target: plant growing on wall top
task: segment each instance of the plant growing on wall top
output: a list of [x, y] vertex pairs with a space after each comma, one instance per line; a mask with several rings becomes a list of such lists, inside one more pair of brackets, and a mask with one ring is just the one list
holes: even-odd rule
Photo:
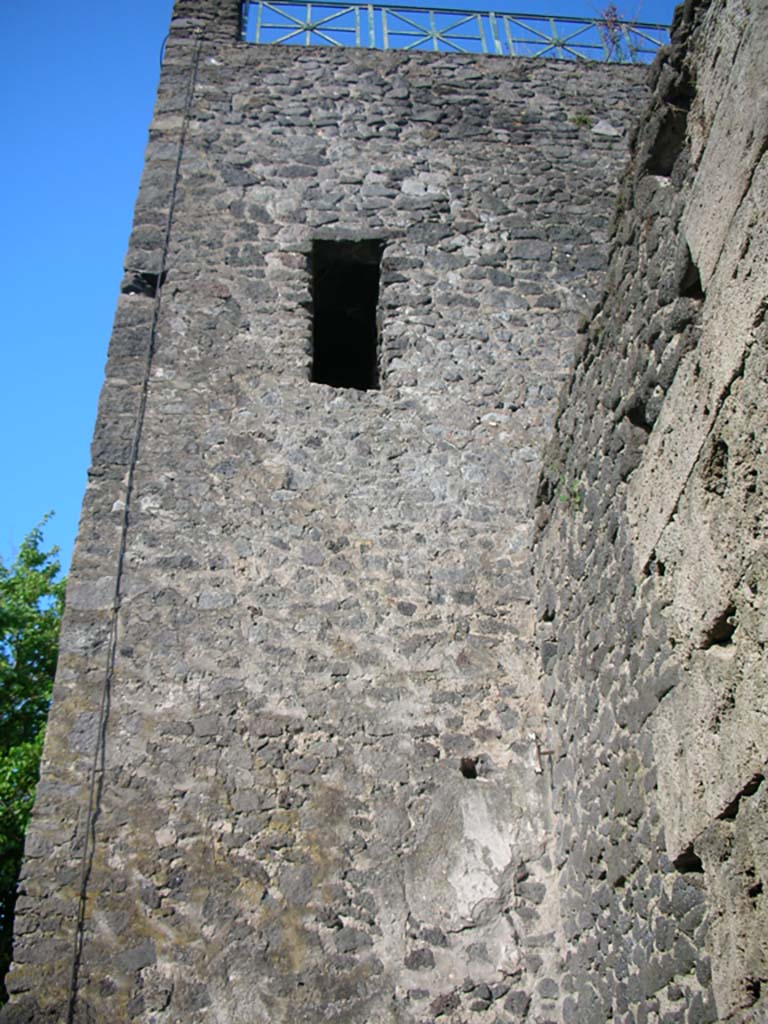
[[611, 3], [600, 11], [596, 24], [603, 44], [606, 60], [619, 62], [634, 61], [637, 56], [637, 49], [625, 28], [625, 24], [629, 19], [621, 13], [615, 4]]

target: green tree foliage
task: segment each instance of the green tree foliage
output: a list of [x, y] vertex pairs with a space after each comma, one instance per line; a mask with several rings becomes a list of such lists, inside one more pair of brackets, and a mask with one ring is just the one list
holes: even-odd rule
[[[6, 566], [0, 559], [0, 979], [4, 978], [10, 959], [16, 882], [23, 852], [24, 835], [33, 803], [47, 715], [56, 665], [59, 629], [64, 600], [65, 581], [56, 579], [60, 570], [56, 547], [47, 552], [42, 549], [42, 524], [26, 537], [12, 565]], [[5, 993], [0, 980], [0, 1002], [4, 1001]]]

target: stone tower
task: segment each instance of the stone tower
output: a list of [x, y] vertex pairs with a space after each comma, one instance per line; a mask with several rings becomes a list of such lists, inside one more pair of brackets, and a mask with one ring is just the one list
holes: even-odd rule
[[[251, 46], [240, 41], [240, 0], [176, 0], [119, 301], [69, 590], [54, 703], [19, 901], [11, 1003], [3, 1020], [283, 1024], [290, 1021], [362, 1024], [753, 1020], [733, 1015], [760, 1000], [759, 954], [747, 948], [729, 975], [735, 990], [715, 1006], [705, 928], [722, 906], [713, 845], [697, 846], [718, 802], [674, 830], [679, 784], [659, 785], [657, 767], [678, 756], [660, 702], [686, 667], [669, 647], [662, 561], [682, 580], [686, 538], [662, 559], [657, 541], [674, 487], [653, 469], [654, 424], [664, 407], [680, 421], [691, 392], [665, 406], [665, 394], [699, 341], [711, 276], [691, 182], [708, 144], [714, 96], [743, 96], [760, 51], [760, 14], [744, 10], [719, 44], [735, 56], [696, 93], [694, 61], [711, 64], [718, 12], [694, 3], [680, 19], [678, 43], [656, 69], [650, 99], [643, 69], [454, 55]], [[762, 791], [756, 741], [719, 787], [742, 810]], [[650, 103], [625, 181], [608, 292], [602, 292], [612, 211], [632, 119]], [[747, 614], [713, 600], [708, 647], [752, 636]], [[764, 236], [754, 243], [745, 294], [758, 342]], [[754, 911], [737, 913], [742, 930], [764, 919], [760, 854], [752, 858]], [[721, 206], [722, 238], [744, 239]], [[763, 135], [743, 142], [758, 167]], [[688, 110], [704, 110], [691, 144]], [[716, 452], [711, 470], [729, 493]], [[765, 185], [755, 170], [743, 193]]]

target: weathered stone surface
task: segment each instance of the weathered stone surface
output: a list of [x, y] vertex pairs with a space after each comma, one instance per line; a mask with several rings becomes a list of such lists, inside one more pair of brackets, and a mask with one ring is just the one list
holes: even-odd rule
[[661, 1020], [756, 1021], [765, 1017], [766, 845], [764, 826], [758, 823], [766, 773], [765, 514], [766, 307], [768, 255], [766, 169], [768, 98], [763, 72], [767, 5], [690, 4], [679, 11], [676, 42], [654, 70], [654, 96], [634, 135], [632, 161], [625, 177], [606, 289], [563, 397], [547, 462], [559, 468], [539, 481], [541, 511], [535, 558], [541, 587], [539, 638], [556, 762], [553, 771], [561, 914], [577, 991], [564, 1001], [565, 1020]]

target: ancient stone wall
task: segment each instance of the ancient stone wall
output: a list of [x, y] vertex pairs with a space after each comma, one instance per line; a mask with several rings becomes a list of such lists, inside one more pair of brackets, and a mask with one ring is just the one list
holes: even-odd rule
[[[582, 313], [596, 300], [628, 125], [644, 97], [643, 70], [480, 57], [253, 47], [235, 41], [239, 2], [180, 0], [169, 39], [94, 441], [93, 462], [70, 582], [52, 717], [19, 901], [9, 1020], [216, 1022], [477, 1020], [555, 1019], [559, 1015], [560, 930], [550, 846], [553, 832], [534, 641], [533, 591], [529, 565], [536, 481]], [[364, 391], [312, 383], [312, 243], [318, 239], [366, 241], [382, 249], [378, 305], [380, 389]]]
[[759, 1022], [766, 1019], [768, 907], [764, 887], [768, 878], [766, 624], [766, 468], [768, 252], [768, 90], [765, 73], [768, 21], [766, 3], [699, 3], [679, 9], [674, 47], [654, 70], [652, 102], [634, 137], [632, 162], [622, 187], [612, 260], [603, 296], [585, 333], [573, 376], [563, 395], [540, 489], [540, 515], [535, 557], [539, 592], [539, 634], [553, 756], [553, 790], [565, 949], [564, 1021]]
[[[265, 1022], [303, 1021], [584, 1024], [754, 1024], [766, 1017], [766, 636], [765, 411], [768, 406], [768, 121], [766, 1], [691, 2], [679, 11], [674, 45], [652, 71], [652, 95], [633, 137], [631, 165], [617, 188], [629, 124], [647, 100], [642, 70], [478, 57], [251, 47], [237, 41], [239, 2], [177, 0], [110, 351], [68, 600], [54, 704], [19, 899], [8, 1021]], [[318, 240], [367, 244], [346, 252], [380, 252], [377, 389], [336, 387], [311, 382]], [[608, 220], [619, 198], [607, 278]]]

